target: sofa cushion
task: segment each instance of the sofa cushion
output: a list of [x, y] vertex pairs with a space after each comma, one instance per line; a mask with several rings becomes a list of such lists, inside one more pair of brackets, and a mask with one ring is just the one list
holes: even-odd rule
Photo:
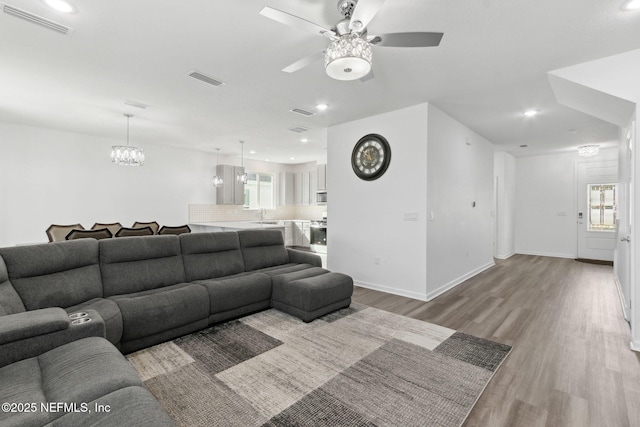
[[245, 271], [244, 262], [237, 232], [218, 232], [216, 233], [201, 233], [183, 234], [179, 236], [182, 252], [186, 281], [192, 281], [234, 275]]
[[119, 306], [123, 322], [122, 342], [138, 339], [195, 322], [209, 317], [209, 295], [204, 287], [198, 284], [190, 284], [184, 283], [171, 286], [125, 295], [111, 297]]
[[15, 289], [9, 280], [6, 266], [2, 257], [0, 257], [0, 316], [12, 314], [26, 311], [23, 303]]
[[94, 239], [79, 239], [79, 240], [24, 246], [0, 248], [0, 253], [6, 264], [9, 278], [27, 310], [32, 310], [51, 307], [68, 307], [95, 298], [103, 297], [101, 278], [98, 263], [98, 242]]
[[307, 270], [313, 268], [318, 268], [308, 264], [302, 264], [288, 263], [286, 264], [277, 266], [262, 268], [254, 271], [261, 273], [266, 274], [270, 276], [280, 275], [300, 271]]
[[239, 237], [240, 245], [245, 264], [245, 270], [250, 271], [289, 263], [289, 256], [284, 244], [282, 233], [278, 230], [265, 229], [267, 230], [242, 230], [237, 232]]
[[58, 347], [39, 356], [17, 362], [0, 368], [0, 401], [11, 403], [36, 403], [38, 411], [18, 414], [0, 411], [0, 425], [42, 425], [65, 414], [61, 411], [40, 411], [40, 403], [75, 402], [79, 405], [84, 402], [89, 402], [122, 388], [130, 386], [142, 386], [142, 382], [133, 368], [116, 348], [103, 338], [92, 337], [79, 340]]
[[263, 301], [269, 301], [271, 297], [271, 278], [266, 275], [258, 273], [242, 273], [238, 275], [223, 278], [195, 281], [207, 289], [210, 299], [210, 313], [215, 314], [232, 310], [244, 306]]
[[104, 239], [99, 241], [99, 258], [105, 297], [132, 293], [174, 285], [185, 281], [184, 271], [178, 236], [174, 235], [166, 235], [162, 236], [147, 236], [125, 237], [114, 239]]
[[123, 326], [122, 317], [118, 305], [113, 301], [109, 299], [97, 298], [85, 302], [71, 307], [66, 308], [67, 313], [71, 314], [72, 313], [81, 312], [89, 309], [93, 309], [98, 313], [105, 323], [106, 337], [111, 343], [116, 344], [120, 342], [122, 335]]

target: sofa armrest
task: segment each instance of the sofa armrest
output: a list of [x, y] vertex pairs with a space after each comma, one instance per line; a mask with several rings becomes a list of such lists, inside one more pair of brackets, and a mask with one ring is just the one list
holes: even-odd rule
[[[0, 331], [4, 331], [3, 340], [0, 344], [0, 367], [22, 360], [40, 355], [50, 350], [73, 341], [88, 337], [106, 337], [105, 323], [101, 316], [93, 309], [82, 310], [88, 314], [84, 319], [71, 320], [63, 308], [49, 308], [51, 309], [36, 310], [0, 317]], [[9, 324], [29, 325], [28, 326], [14, 330], [10, 328]], [[8, 318], [23, 314], [17, 320]], [[63, 317], [66, 327], [60, 328]]]
[[289, 257], [289, 261], [292, 263], [309, 264], [318, 267], [322, 267], [322, 260], [320, 256], [316, 254], [311, 252], [303, 251], [287, 248], [287, 250]]
[[62, 330], [68, 328], [70, 324], [70, 320], [66, 312], [62, 308], [56, 307], [50, 308], [23, 312], [2, 316], [0, 323], [0, 345], [15, 341], [21, 340]]

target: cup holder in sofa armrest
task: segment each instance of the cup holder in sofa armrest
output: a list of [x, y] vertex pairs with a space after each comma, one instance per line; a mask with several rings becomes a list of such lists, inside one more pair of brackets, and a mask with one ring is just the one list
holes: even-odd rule
[[86, 317], [75, 318], [75, 319], [71, 321], [71, 325], [80, 325], [84, 323], [89, 322], [93, 319], [89, 317], [84, 316]]
[[[87, 312], [76, 312], [68, 315], [69, 319], [74, 320], [78, 319], [85, 318], [89, 315], [88, 314]], [[74, 324], [73, 322], [72, 324]]]

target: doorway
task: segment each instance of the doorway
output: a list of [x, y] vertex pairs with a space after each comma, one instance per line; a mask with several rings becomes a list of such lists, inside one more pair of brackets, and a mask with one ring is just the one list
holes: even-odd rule
[[604, 162], [588, 162], [578, 163], [578, 195], [577, 199], [578, 205], [577, 219], [578, 229], [578, 241], [577, 254], [578, 259], [584, 259], [613, 262], [614, 257], [614, 250], [616, 246], [616, 224], [618, 193], [617, 161], [606, 161]]

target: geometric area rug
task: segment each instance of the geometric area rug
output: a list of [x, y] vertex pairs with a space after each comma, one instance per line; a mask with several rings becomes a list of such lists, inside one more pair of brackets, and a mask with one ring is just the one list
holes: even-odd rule
[[349, 307], [307, 323], [277, 310], [271, 309], [205, 329], [131, 354], [127, 356], [149, 389], [176, 423], [181, 426], [416, 426], [461, 426], [497, 369], [510, 352], [512, 347], [458, 332], [454, 330], [354, 303]]

